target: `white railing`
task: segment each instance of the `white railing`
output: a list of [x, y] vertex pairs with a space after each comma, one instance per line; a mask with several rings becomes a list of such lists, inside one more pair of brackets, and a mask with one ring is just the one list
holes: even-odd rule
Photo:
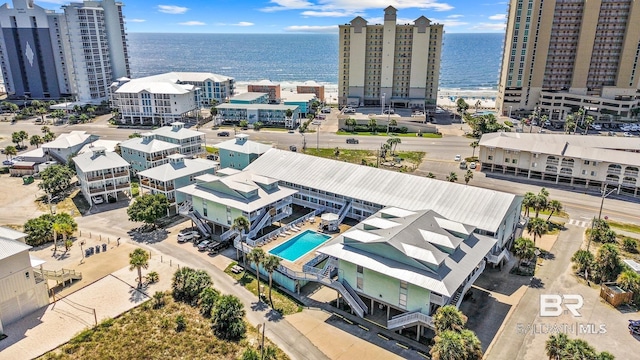
[[357, 294], [353, 288], [345, 281], [343, 281], [342, 284], [358, 304], [364, 311], [365, 314], [368, 313], [368, 308], [367, 306]]
[[303, 271], [308, 272], [322, 271], [324, 269], [316, 268], [315, 266], [324, 260], [328, 258], [328, 255], [324, 254], [321, 253], [313, 258], [305, 264], [303, 266]]
[[507, 256], [508, 252], [509, 251], [505, 248], [500, 254], [496, 255], [492, 254], [488, 254], [486, 257], [489, 263], [494, 264], [494, 265], [499, 263], [503, 258]]
[[257, 222], [256, 226], [252, 228], [248, 235], [249, 238], [253, 238], [257, 233], [259, 231], [263, 228], [267, 221], [271, 220], [271, 216], [269, 211], [267, 211], [260, 220], [261, 221]]
[[238, 234], [238, 230], [232, 228], [222, 234], [221, 235], [220, 237], [221, 241], [225, 241], [229, 239], [232, 235], [237, 234]]
[[387, 329], [392, 330], [400, 327], [405, 326], [411, 325], [417, 323], [427, 326], [433, 329], [434, 328], [433, 321], [432, 317], [424, 314], [418, 311], [412, 312], [403, 314], [396, 316], [391, 319], [387, 321]]
[[185, 201], [180, 205], [178, 210], [179, 214], [184, 215], [186, 216], [192, 208], [192, 204], [189, 200]]
[[342, 222], [350, 210], [352, 206], [352, 202], [350, 201], [348, 201], [343, 207], [340, 212], [340, 216], [338, 222], [339, 224], [342, 223]]
[[446, 305], [448, 298], [438, 294], [432, 292], [430, 295], [430, 303], [436, 304], [442, 306]]

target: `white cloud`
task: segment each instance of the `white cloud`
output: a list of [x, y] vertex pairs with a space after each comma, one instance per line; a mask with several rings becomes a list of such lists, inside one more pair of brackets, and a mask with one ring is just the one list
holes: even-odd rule
[[325, 26], [316, 26], [302, 25], [300, 26], [290, 26], [285, 28], [284, 31], [289, 32], [298, 32], [319, 33], [336, 33], [339, 27], [335, 25]]
[[128, 19], [125, 21], [130, 22], [137, 23], [141, 23], [147, 21], [144, 19], [137, 19], [133, 18], [135, 19]]
[[233, 26], [247, 27], [255, 25], [254, 23], [242, 21], [235, 24], [230, 24]]
[[186, 7], [177, 6], [173, 5], [158, 5], [158, 11], [169, 14], [182, 14], [186, 13], [189, 9]]
[[188, 26], [201, 26], [206, 25], [206, 23], [199, 21], [185, 21], [187, 22], [182, 22], [178, 23], [179, 25]]
[[478, 23], [471, 27], [472, 30], [485, 31], [504, 31], [506, 27], [506, 24], [502, 23]]
[[431, 9], [437, 11], [449, 11], [454, 7], [446, 3], [440, 3], [439, 0], [317, 0], [317, 3], [305, 0], [271, 0], [270, 3], [275, 5], [262, 8], [261, 11], [268, 12], [291, 10], [309, 10], [317, 12], [331, 12], [338, 11], [361, 12], [370, 9], [383, 9], [390, 5], [398, 9], [410, 8], [427, 9]]
[[453, 27], [460, 26], [469, 25], [469, 23], [464, 21], [456, 20], [456, 18], [448, 18], [448, 17], [444, 19], [431, 19], [433, 23], [443, 24], [445, 27], [445, 31], [447, 27]]
[[450, 19], [460, 18], [464, 17], [464, 15], [460, 15], [458, 14], [456, 15], [450, 15], [446, 17]]
[[303, 16], [312, 17], [346, 17], [355, 15], [352, 12], [348, 11], [304, 11], [300, 14]]
[[38, 0], [38, 3], [43, 3], [41, 2], [48, 3], [57, 4], [62, 5], [67, 4], [70, 2], [67, 0]]
[[506, 20], [506, 14], [495, 14], [497, 15], [493, 15], [489, 16], [489, 19], [492, 20], [500, 21], [502, 20]]

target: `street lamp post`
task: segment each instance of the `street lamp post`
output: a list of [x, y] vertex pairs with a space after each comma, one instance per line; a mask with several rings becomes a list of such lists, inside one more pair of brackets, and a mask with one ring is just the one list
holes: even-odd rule
[[509, 106], [509, 111], [508, 116], [510, 120], [511, 118], [512, 110], [512, 106]]
[[390, 121], [391, 107], [391, 102], [388, 109], [387, 126], [387, 136], [389, 136]]
[[381, 115], [384, 114], [385, 101], [386, 93], [383, 93], [381, 99]]
[[317, 126], [317, 132], [316, 130], [317, 136], [317, 143], [316, 150], [319, 150], [319, 133], [320, 123], [318, 123]]
[[[601, 219], [602, 211], [603, 209], [604, 199], [610, 195], [616, 190], [615, 188], [611, 190], [611, 191], [607, 193], [607, 190], [608, 186], [606, 183], [603, 189], [601, 189], [602, 196], [601, 199], [601, 203], [597, 220], [600, 221]], [[586, 251], [589, 252], [590, 246], [590, 244], [593, 238], [594, 234], [594, 225], [596, 220], [594, 216], [594, 218], [592, 221], [591, 230], [589, 236], [587, 247]], [[589, 282], [588, 277], [588, 269], [585, 268], [585, 279], [588, 283]]]

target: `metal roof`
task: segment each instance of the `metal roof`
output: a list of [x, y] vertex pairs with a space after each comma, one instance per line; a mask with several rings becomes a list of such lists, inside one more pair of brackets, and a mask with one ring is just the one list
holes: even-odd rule
[[176, 162], [171, 162], [142, 171], [137, 174], [140, 176], [145, 177], [160, 181], [168, 181], [184, 177], [211, 169], [215, 169], [218, 163], [213, 161], [198, 158], [194, 159], [186, 159], [186, 158]]
[[216, 106], [216, 108], [221, 109], [237, 109], [260, 110], [285, 110], [290, 109], [293, 111], [299, 107], [296, 105], [272, 104], [254, 103], [255, 104], [232, 103], [225, 103]]
[[[223, 150], [236, 152], [244, 154], [256, 154], [261, 155], [273, 147], [273, 146], [249, 140], [245, 140], [242, 136], [241, 138], [233, 139], [222, 142], [215, 146], [219, 149], [223, 149]], [[239, 136], [243, 134], [237, 135]]]
[[99, 139], [83, 146], [78, 152], [78, 154], [84, 153], [87, 152], [91, 152], [94, 147], [104, 147], [107, 151], [111, 152], [115, 151], [116, 147], [120, 142], [121, 141], [109, 140], [105, 140]]
[[265, 97], [269, 95], [268, 93], [258, 92], [244, 92], [246, 93], [241, 93], [233, 96], [230, 100], [230, 101], [237, 100], [249, 101], [258, 99], [262, 97]]
[[176, 149], [180, 148], [180, 145], [171, 143], [164, 141], [151, 138], [133, 138], [123, 142], [119, 144], [121, 148], [126, 148], [135, 150], [150, 154], [166, 150]]
[[[464, 238], [458, 237], [439, 227], [436, 219], [442, 216], [432, 211], [421, 211], [408, 216], [394, 219], [400, 225], [389, 229], [365, 230], [363, 221], [343, 234], [331, 240], [317, 251], [415, 285], [446, 296], [451, 297], [487, 254], [497, 241], [487, 236], [472, 234]], [[381, 218], [382, 210], [367, 219]], [[446, 240], [444, 246], [438, 243], [446, 237], [452, 240]]]
[[191, 92], [195, 89], [195, 86], [190, 84], [178, 84], [167, 81], [154, 81], [142, 78], [129, 81], [121, 85], [114, 93], [136, 93], [146, 92], [156, 94], [172, 94], [174, 95], [187, 94]]
[[496, 233], [506, 214], [515, 203], [521, 201], [522, 196], [397, 172], [359, 165], [277, 149], [271, 149], [245, 168], [249, 171], [299, 185], [385, 206], [395, 206], [412, 211], [431, 209], [448, 219]]
[[128, 168], [130, 164], [115, 152], [108, 152], [104, 151], [104, 148], [94, 148], [94, 151], [80, 154], [73, 158], [75, 165], [84, 173], [94, 171], [124, 167]]
[[0, 227], [0, 238], [8, 239], [13, 240], [18, 240], [26, 237], [28, 235], [27, 234], [7, 227], [1, 226]]
[[174, 122], [170, 126], [166, 126], [156, 129], [152, 131], [153, 134], [163, 136], [174, 139], [186, 139], [194, 137], [198, 137], [206, 135], [202, 132], [190, 129], [184, 127], [184, 123], [178, 122]]
[[0, 238], [0, 260], [2, 260], [17, 254], [24, 251], [27, 251], [32, 247], [20, 241], [10, 239]]
[[[223, 177], [218, 177], [214, 175], [200, 176], [196, 178], [199, 182], [177, 189], [177, 191], [183, 193], [224, 205], [247, 212], [252, 212], [262, 208], [294, 194], [298, 191], [282, 187], [266, 191], [252, 179], [253, 174], [246, 172], [239, 172], [241, 173]], [[229, 191], [224, 191], [214, 190], [206, 185], [212, 182], [216, 182]], [[249, 192], [253, 190], [257, 190], [257, 195], [247, 198], [237, 192]]]
[[479, 142], [479, 146], [490, 148], [500, 148], [510, 150], [577, 158], [581, 159], [640, 166], [640, 139], [634, 138], [603, 136], [588, 136], [557, 134], [515, 133], [498, 132], [483, 135]]
[[81, 144], [85, 142], [93, 136], [85, 131], [73, 131], [65, 134], [60, 134], [57, 138], [50, 142], [43, 144], [41, 148], [70, 148]]

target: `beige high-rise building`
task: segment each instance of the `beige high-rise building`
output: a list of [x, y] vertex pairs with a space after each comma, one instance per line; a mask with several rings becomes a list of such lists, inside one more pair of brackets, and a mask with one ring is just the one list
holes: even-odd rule
[[498, 111], [503, 114], [526, 114], [537, 108], [552, 119], [564, 120], [566, 115], [583, 108], [598, 121], [604, 121], [629, 118], [636, 112], [640, 102], [638, 63], [640, 52], [640, 0], [510, 0], [497, 104]]
[[348, 24], [339, 26], [339, 105], [362, 106], [389, 106], [421, 109], [435, 107], [438, 87], [443, 30], [443, 24], [432, 24], [424, 15], [415, 20], [413, 24], [397, 24], [397, 10], [389, 5], [384, 11], [384, 24], [368, 25], [366, 20], [361, 17], [356, 17]]

